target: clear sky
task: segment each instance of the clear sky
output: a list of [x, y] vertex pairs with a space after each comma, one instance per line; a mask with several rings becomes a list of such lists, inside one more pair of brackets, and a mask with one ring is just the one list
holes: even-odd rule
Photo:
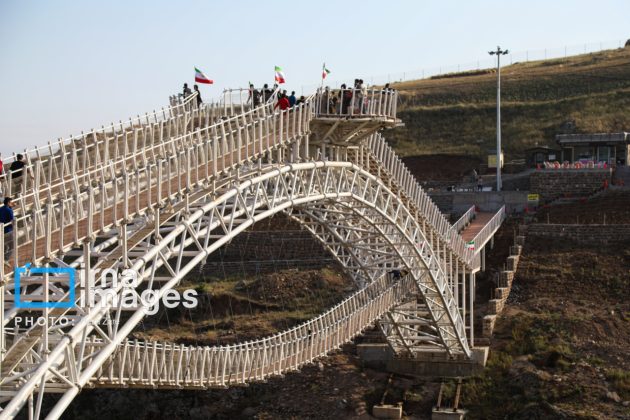
[[225, 1], [19, 0], [0, 0], [0, 151], [3, 155], [95, 127], [166, 106], [168, 95], [180, 91], [183, 82], [193, 82], [193, 67], [197, 66], [216, 82], [212, 87], [202, 86], [203, 99], [215, 98], [225, 87], [245, 87], [250, 80], [257, 85], [273, 81], [273, 67], [278, 64], [284, 69], [289, 90], [310, 92], [320, 81], [321, 65], [324, 60], [337, 81], [359, 77], [369, 82], [388, 74], [488, 59], [487, 52], [498, 44], [514, 52], [629, 39], [630, 0], [477, 0], [303, 1]]

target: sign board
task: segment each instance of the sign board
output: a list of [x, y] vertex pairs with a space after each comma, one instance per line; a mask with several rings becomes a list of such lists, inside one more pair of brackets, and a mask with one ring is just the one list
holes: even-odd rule
[[[496, 168], [496, 153], [494, 154], [488, 154], [488, 168]], [[504, 165], [504, 158], [503, 151], [500, 156], [501, 162], [501, 167], [505, 166]]]
[[530, 202], [538, 202], [539, 200], [539, 194], [528, 194], [527, 197], [527, 201]]

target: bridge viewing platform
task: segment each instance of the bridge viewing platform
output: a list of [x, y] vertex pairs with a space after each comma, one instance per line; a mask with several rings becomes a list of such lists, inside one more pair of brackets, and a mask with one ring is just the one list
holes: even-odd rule
[[[378, 131], [402, 124], [396, 115], [397, 92], [375, 88], [362, 92], [319, 91], [288, 110], [279, 110], [272, 101], [252, 107], [241, 90], [227, 92], [219, 102], [198, 105], [194, 96], [172, 99], [168, 108], [25, 152], [27, 175], [16, 181], [10, 173], [0, 178], [3, 190], [15, 196], [17, 207], [12, 233], [0, 237], [0, 419], [14, 418], [25, 405], [32, 419], [42, 415], [42, 397], [46, 392], [63, 394], [48, 416], [58, 418], [83, 387], [118, 387], [204, 389], [257, 381], [301, 367], [347, 343], [376, 321], [396, 357], [412, 359], [431, 352], [444, 360], [473, 360], [475, 273], [483, 268], [483, 250], [505, 218], [504, 208], [491, 215], [471, 210], [451, 225]], [[149, 290], [160, 301], [209, 256], [254, 224], [279, 213], [284, 213], [322, 244], [353, 279], [358, 289], [322, 315], [288, 330], [240, 344], [213, 347], [133, 340], [127, 338], [150, 312], [148, 305], [123, 306], [125, 293], [139, 296]], [[117, 274], [129, 270], [137, 275], [136, 283], [88, 280], [107, 269]], [[36, 315], [37, 323], [23, 324], [21, 320]]]
[[311, 124], [311, 143], [323, 145], [340, 146], [358, 145], [369, 136], [384, 128], [392, 128], [403, 124], [396, 116], [398, 94], [393, 89], [370, 89], [363, 92], [358, 89], [337, 89], [331, 90], [327, 88], [318, 91], [314, 99], [314, 115]]

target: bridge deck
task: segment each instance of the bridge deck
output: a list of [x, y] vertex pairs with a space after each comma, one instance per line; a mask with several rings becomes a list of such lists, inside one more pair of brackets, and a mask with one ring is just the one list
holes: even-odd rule
[[475, 219], [460, 233], [464, 241], [468, 242], [474, 239], [477, 234], [481, 231], [492, 218], [496, 214], [491, 212], [480, 212], [476, 214]]

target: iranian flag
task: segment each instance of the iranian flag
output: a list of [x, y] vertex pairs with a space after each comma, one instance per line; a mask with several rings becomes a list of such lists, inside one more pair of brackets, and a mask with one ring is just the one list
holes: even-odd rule
[[472, 240], [466, 243], [467, 247], [467, 249], [474, 250], [475, 250], [475, 242], [476, 241]]
[[198, 83], [213, 84], [213, 80], [208, 79], [203, 73], [202, 71], [195, 67], [195, 82]]
[[285, 78], [284, 74], [282, 70], [279, 66], [275, 66], [275, 81], [281, 84], [285, 83]]
[[322, 69], [322, 79], [325, 79], [330, 72], [331, 71], [327, 69], [324, 62]]

